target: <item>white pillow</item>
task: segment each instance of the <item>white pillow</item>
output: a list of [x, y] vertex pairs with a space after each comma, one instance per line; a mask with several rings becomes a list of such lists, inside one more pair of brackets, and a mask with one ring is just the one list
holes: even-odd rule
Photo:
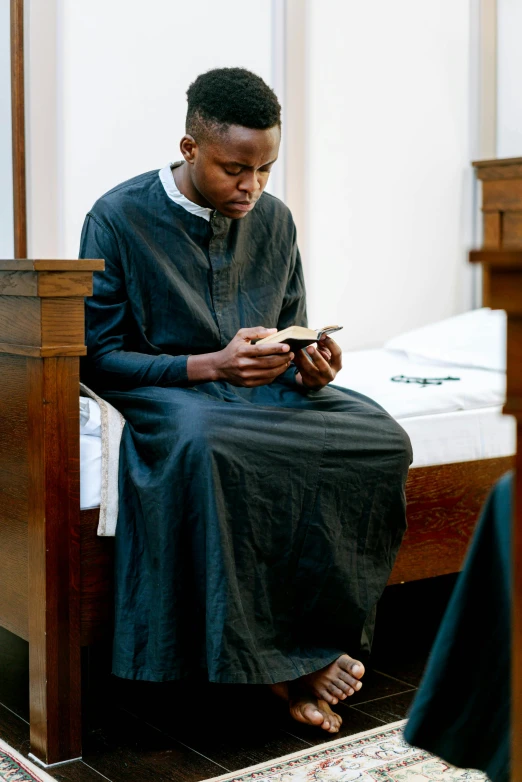
[[506, 341], [507, 319], [505, 311], [482, 308], [449, 318], [405, 333], [386, 342], [384, 348], [388, 350], [402, 351], [415, 360], [426, 360], [442, 364], [478, 368], [502, 372], [506, 372]]
[[80, 411], [80, 434], [93, 436], [101, 438], [101, 415], [100, 408], [97, 402], [93, 399], [85, 397], [79, 397]]

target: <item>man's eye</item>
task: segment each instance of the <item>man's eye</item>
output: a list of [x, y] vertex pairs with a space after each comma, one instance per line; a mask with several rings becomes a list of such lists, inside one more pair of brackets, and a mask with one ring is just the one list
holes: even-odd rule
[[234, 171], [228, 170], [230, 169], [225, 169], [225, 172], [229, 175], [233, 176], [237, 176], [241, 173], [241, 169]]

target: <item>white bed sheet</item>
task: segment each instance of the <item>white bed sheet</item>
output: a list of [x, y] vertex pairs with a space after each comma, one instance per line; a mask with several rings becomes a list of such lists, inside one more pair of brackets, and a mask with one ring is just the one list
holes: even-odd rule
[[[500, 406], [504, 403], [506, 379], [503, 372], [444, 364], [420, 359], [411, 360], [405, 352], [394, 350], [376, 349], [370, 350], [347, 352], [343, 354], [343, 367], [334, 381], [336, 385], [355, 390], [375, 400], [398, 420], [405, 418]], [[422, 385], [392, 382], [391, 378], [400, 375], [409, 377], [434, 378], [454, 377], [458, 380], [444, 382], [440, 385]]]
[[[101, 468], [102, 452], [102, 444], [101, 435], [84, 434], [81, 427], [80, 434], [80, 506], [82, 510], [92, 508], [100, 507], [102, 476]], [[92, 403], [98, 407], [97, 402]]]

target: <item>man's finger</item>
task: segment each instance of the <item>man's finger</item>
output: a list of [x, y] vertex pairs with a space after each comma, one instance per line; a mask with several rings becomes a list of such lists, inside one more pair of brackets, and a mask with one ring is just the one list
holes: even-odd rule
[[330, 374], [330, 366], [326, 360], [323, 357], [317, 348], [311, 345], [312, 346], [307, 347], [306, 351], [311, 358], [314, 364], [318, 371], [322, 374]]
[[320, 341], [319, 345], [324, 345], [330, 352], [332, 357], [331, 360], [331, 364], [336, 371], [339, 371], [342, 365], [342, 351], [339, 345], [334, 340], [327, 336]]
[[316, 374], [318, 371], [317, 367], [313, 361], [312, 357], [308, 358], [304, 351], [297, 351], [294, 361], [297, 367], [308, 373]]
[[245, 355], [258, 357], [281, 354], [288, 354], [290, 350], [290, 346], [285, 343], [272, 343], [274, 344], [250, 345], [245, 347]]
[[272, 355], [259, 357], [255, 356], [254, 357], [250, 356], [244, 359], [246, 367], [256, 369], [263, 371], [276, 367], [282, 366], [290, 363], [294, 356], [291, 352], [290, 354]]
[[318, 345], [317, 349], [325, 360], [329, 363], [332, 358], [332, 355], [328, 348]]
[[277, 328], [267, 328], [258, 326], [260, 327], [247, 328], [243, 328], [238, 331], [236, 336], [237, 336], [245, 340], [261, 339], [270, 335], [277, 332]]
[[264, 372], [254, 371], [250, 372], [243, 377], [244, 381], [261, 385], [262, 384], [267, 384], [271, 382], [283, 373], [287, 367], [283, 366]]

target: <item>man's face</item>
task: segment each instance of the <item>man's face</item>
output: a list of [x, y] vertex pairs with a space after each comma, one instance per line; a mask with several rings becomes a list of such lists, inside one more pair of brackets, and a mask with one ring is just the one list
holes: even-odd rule
[[279, 125], [263, 130], [259, 130], [233, 125], [224, 133], [198, 144], [189, 136], [185, 136], [181, 144], [182, 151], [189, 166], [190, 175], [193, 187], [207, 204], [229, 218], [238, 219], [245, 217], [254, 207], [267, 184], [271, 168], [278, 155], [281, 135]]

